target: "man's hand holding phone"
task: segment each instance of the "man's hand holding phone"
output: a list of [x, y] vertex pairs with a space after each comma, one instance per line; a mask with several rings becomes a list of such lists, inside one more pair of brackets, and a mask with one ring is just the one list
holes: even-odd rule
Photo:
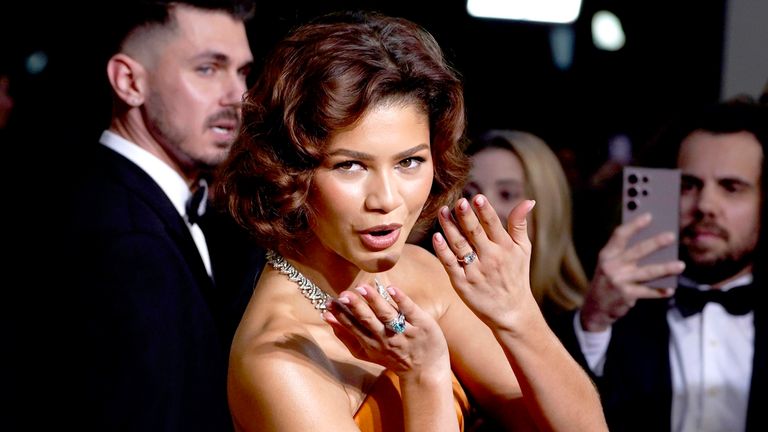
[[624, 175], [623, 223], [615, 229], [608, 242], [599, 253], [597, 266], [581, 312], [581, 325], [584, 330], [594, 332], [606, 331], [614, 322], [625, 315], [639, 299], [668, 297], [674, 293], [676, 276], [683, 272], [685, 264], [677, 258], [677, 240], [679, 228], [679, 183], [680, 175], [678, 170], [669, 170], [626, 167]]

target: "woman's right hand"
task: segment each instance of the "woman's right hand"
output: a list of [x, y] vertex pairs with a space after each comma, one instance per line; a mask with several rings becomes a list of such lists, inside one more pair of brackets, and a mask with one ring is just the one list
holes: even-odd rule
[[[384, 299], [373, 286], [363, 285], [342, 292], [337, 299], [331, 301], [323, 317], [332, 327], [335, 334], [351, 351], [358, 358], [385, 366], [402, 378], [411, 374], [421, 375], [427, 373], [442, 375], [450, 372], [450, 362], [447, 343], [438, 323], [399, 289], [392, 286], [386, 288], [394, 304]], [[404, 330], [399, 333], [384, 324], [398, 319], [398, 310], [404, 317]]]
[[438, 257], [445, 268], [457, 293], [468, 307], [484, 322], [493, 329], [512, 329], [517, 327], [519, 312], [539, 311], [531, 292], [529, 272], [531, 252], [531, 243], [528, 237], [526, 216], [534, 206], [534, 201], [524, 200], [511, 211], [507, 221], [508, 231], [504, 227], [496, 212], [485, 196], [478, 194], [470, 201], [462, 197], [456, 204], [453, 217], [447, 206], [441, 209], [439, 218], [445, 237], [438, 233], [433, 236], [433, 246]]

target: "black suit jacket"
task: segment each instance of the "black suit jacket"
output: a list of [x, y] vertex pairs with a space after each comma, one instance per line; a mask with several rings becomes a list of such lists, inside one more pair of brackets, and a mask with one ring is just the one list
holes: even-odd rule
[[58, 426], [70, 425], [79, 430], [120, 431], [225, 431], [233, 429], [226, 399], [226, 375], [229, 348], [233, 333], [247, 302], [262, 264], [261, 254], [234, 225], [218, 213], [201, 223], [208, 242], [216, 284], [209, 276], [185, 222], [157, 184], [139, 167], [107, 147], [98, 145], [83, 167], [63, 180], [72, 181], [62, 202], [66, 210], [58, 221], [63, 240], [59, 251], [64, 265], [51, 281], [59, 285], [54, 294], [49, 327], [53, 327], [51, 368], [41, 367], [49, 383], [30, 399], [52, 400]]
[[[563, 317], [553, 327], [569, 351], [591, 376], [598, 386], [607, 422], [611, 431], [669, 431], [671, 424], [672, 389], [669, 356], [669, 329], [666, 318], [669, 303], [668, 299], [640, 300], [632, 310], [613, 325], [611, 341], [608, 348], [603, 377], [597, 377], [590, 371], [573, 330], [573, 312]], [[747, 419], [747, 431], [768, 431], [768, 412], [757, 403], [765, 400], [768, 381], [768, 329], [766, 311], [762, 303], [755, 308], [755, 351], [753, 361], [753, 371]]]

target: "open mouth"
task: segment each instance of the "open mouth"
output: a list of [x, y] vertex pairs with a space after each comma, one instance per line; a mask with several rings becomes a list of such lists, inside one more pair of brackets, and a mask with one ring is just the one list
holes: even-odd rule
[[367, 248], [376, 251], [385, 249], [390, 247], [396, 243], [399, 237], [401, 231], [400, 226], [396, 226], [388, 226], [376, 227], [361, 233], [361, 241]]

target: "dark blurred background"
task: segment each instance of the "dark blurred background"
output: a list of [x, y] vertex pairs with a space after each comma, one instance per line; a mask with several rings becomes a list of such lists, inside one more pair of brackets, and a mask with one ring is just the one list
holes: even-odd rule
[[[492, 127], [524, 128], [540, 134], [555, 147], [568, 146], [600, 158], [610, 138], [620, 132], [638, 142], [644, 140], [658, 122], [686, 106], [717, 100], [721, 95], [728, 0], [692, 1], [647, 1], [584, 0], [578, 20], [569, 26], [574, 36], [572, 65], [564, 70], [554, 65], [550, 44], [552, 25], [472, 18], [467, 14], [465, 0], [433, 2], [394, 0], [322, 1], [258, 0], [256, 17], [250, 25], [252, 47], [258, 59], [293, 25], [320, 13], [338, 9], [359, 7], [407, 17], [425, 26], [436, 36], [451, 61], [464, 76], [470, 132]], [[16, 69], [12, 87], [16, 103], [13, 120], [33, 129], [54, 125], [88, 135], [89, 131], [101, 129], [108, 114], [108, 96], [101, 60], [97, 55], [100, 26], [108, 24], [109, 1], [99, 5], [71, 2], [16, 2], [0, 5], [1, 55]], [[590, 32], [590, 18], [599, 9], [608, 9], [621, 19], [626, 36], [626, 46], [615, 52], [601, 51], [594, 47]], [[35, 75], [26, 71], [26, 61], [38, 65], [47, 56], [47, 66]], [[754, 0], [740, 0], [748, 5], [762, 3]]]
[[[591, 217], [593, 203], [600, 202], [600, 195], [581, 193], [601, 188], [604, 163], [610, 159], [610, 143], [642, 147], [663, 122], [688, 107], [714, 102], [742, 91], [756, 96], [768, 78], [768, 0], [649, 1], [583, 0], [579, 19], [567, 26], [472, 18], [467, 14], [466, 1], [370, 0], [349, 1], [257, 0], [257, 14], [249, 28], [252, 48], [258, 63], [272, 46], [291, 27], [320, 13], [347, 8], [371, 9], [412, 19], [432, 32], [464, 79], [470, 136], [488, 128], [511, 128], [528, 130], [541, 136], [564, 158], [576, 193], [577, 209], [583, 218]], [[110, 115], [109, 95], [100, 49], [100, 35], [109, 24], [108, 12], [115, 12], [111, 3], [5, 1], [0, 7], [0, 62], [11, 77], [10, 91], [15, 104], [8, 123], [13, 149], [26, 158], [18, 164], [26, 167], [65, 163], [84, 146], [94, 144]], [[620, 19], [627, 41], [619, 51], [602, 51], [593, 44], [590, 25], [595, 11], [607, 9]], [[554, 30], [573, 34], [572, 62], [565, 67], [555, 65], [550, 39]], [[577, 214], [577, 241], [582, 236]]]

